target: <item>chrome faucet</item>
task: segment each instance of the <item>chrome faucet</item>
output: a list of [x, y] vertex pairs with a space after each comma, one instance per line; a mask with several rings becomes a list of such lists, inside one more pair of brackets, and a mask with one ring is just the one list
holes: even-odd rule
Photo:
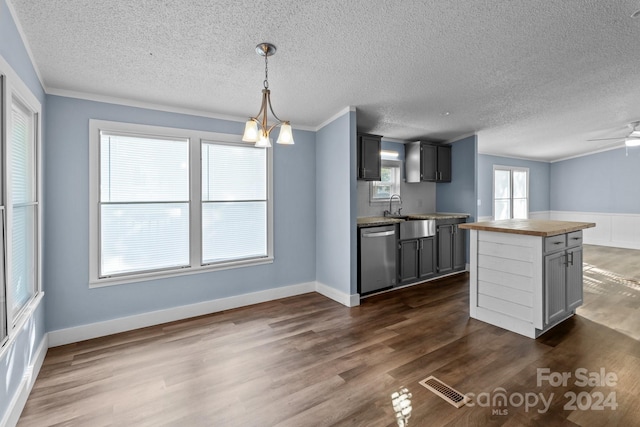
[[392, 194], [389, 200], [389, 210], [384, 211], [384, 216], [396, 215], [400, 215], [401, 213], [402, 208], [400, 206], [399, 208], [396, 212], [392, 211], [392, 203], [395, 196], [398, 200], [399, 205], [402, 205], [402, 200], [399, 194]]

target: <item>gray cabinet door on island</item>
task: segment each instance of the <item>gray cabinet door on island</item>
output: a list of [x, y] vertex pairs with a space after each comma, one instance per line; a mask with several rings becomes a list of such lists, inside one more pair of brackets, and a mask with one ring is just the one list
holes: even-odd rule
[[567, 310], [566, 307], [566, 271], [565, 260], [566, 256], [564, 252], [560, 252], [545, 256], [545, 325], [549, 325], [566, 317]]
[[583, 266], [582, 231], [555, 236], [545, 239], [545, 254], [544, 258], [545, 272], [544, 280], [545, 302], [545, 326], [549, 326], [565, 318], [583, 303]]
[[583, 247], [577, 247], [567, 251], [570, 256], [571, 263], [567, 269], [567, 311], [573, 311], [583, 304]]

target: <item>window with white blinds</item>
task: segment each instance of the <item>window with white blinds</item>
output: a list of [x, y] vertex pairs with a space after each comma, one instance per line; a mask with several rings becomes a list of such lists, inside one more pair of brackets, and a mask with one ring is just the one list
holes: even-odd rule
[[164, 139], [155, 137], [137, 136], [100, 132], [100, 277], [106, 277], [129, 273], [188, 266], [190, 258], [189, 221], [189, 141], [185, 139]]
[[[5, 256], [4, 255], [4, 245], [0, 243], [0, 347], [8, 333], [7, 316], [6, 309], [7, 305], [5, 284], [6, 284], [5, 278], [4, 263]], [[4, 222], [5, 214], [4, 209], [0, 209], [0, 242], [4, 242], [5, 235], [4, 228], [5, 220]]]
[[494, 188], [493, 200], [494, 220], [510, 219], [527, 219], [529, 210], [528, 183], [528, 176], [529, 172], [528, 168], [501, 166], [494, 165], [493, 180], [493, 190]]
[[271, 150], [243, 143], [240, 136], [153, 126], [90, 120], [91, 200], [90, 283], [92, 287], [140, 281], [195, 272], [237, 267], [272, 262]]
[[0, 141], [2, 148], [0, 152], [0, 356], [6, 353], [17, 336], [42, 300], [40, 267], [41, 259], [41, 221], [39, 156], [40, 152], [41, 104], [19, 77], [0, 56]]
[[[5, 216], [4, 197], [0, 197], [0, 283], [0, 349], [8, 336], [7, 317], [7, 300], [6, 283], [4, 271], [4, 238], [5, 240], [4, 232]], [[0, 106], [4, 101], [4, 97], [6, 81], [6, 77], [0, 74]], [[0, 114], [0, 142], [4, 143], [3, 139], [5, 132], [4, 133], [5, 119], [4, 114]], [[0, 166], [0, 177], [4, 177], [4, 167]], [[2, 186], [0, 184], [0, 192]], [[5, 178], [0, 178], [1, 181]]]
[[220, 144], [205, 142], [202, 146], [202, 264], [224, 261], [267, 257], [267, 151], [253, 146]]
[[14, 317], [35, 294], [37, 289], [37, 232], [37, 214], [38, 204], [36, 186], [36, 141], [35, 114], [17, 99], [12, 100], [10, 136], [9, 143], [11, 178], [10, 182], [11, 204], [11, 259], [10, 289], [11, 300], [9, 309]]

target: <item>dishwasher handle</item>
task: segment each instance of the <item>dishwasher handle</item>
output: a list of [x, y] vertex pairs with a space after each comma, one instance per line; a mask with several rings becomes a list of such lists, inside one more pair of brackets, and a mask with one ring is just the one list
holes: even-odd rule
[[374, 232], [366, 233], [366, 232], [361, 234], [361, 237], [380, 237], [394, 235], [396, 231], [392, 230], [390, 231], [378, 232]]

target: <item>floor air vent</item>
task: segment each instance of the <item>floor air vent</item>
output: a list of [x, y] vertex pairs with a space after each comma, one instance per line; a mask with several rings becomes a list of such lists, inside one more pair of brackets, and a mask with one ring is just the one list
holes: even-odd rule
[[433, 376], [431, 376], [419, 382], [419, 383], [457, 408], [464, 406], [470, 399], [466, 396], [444, 383]]

